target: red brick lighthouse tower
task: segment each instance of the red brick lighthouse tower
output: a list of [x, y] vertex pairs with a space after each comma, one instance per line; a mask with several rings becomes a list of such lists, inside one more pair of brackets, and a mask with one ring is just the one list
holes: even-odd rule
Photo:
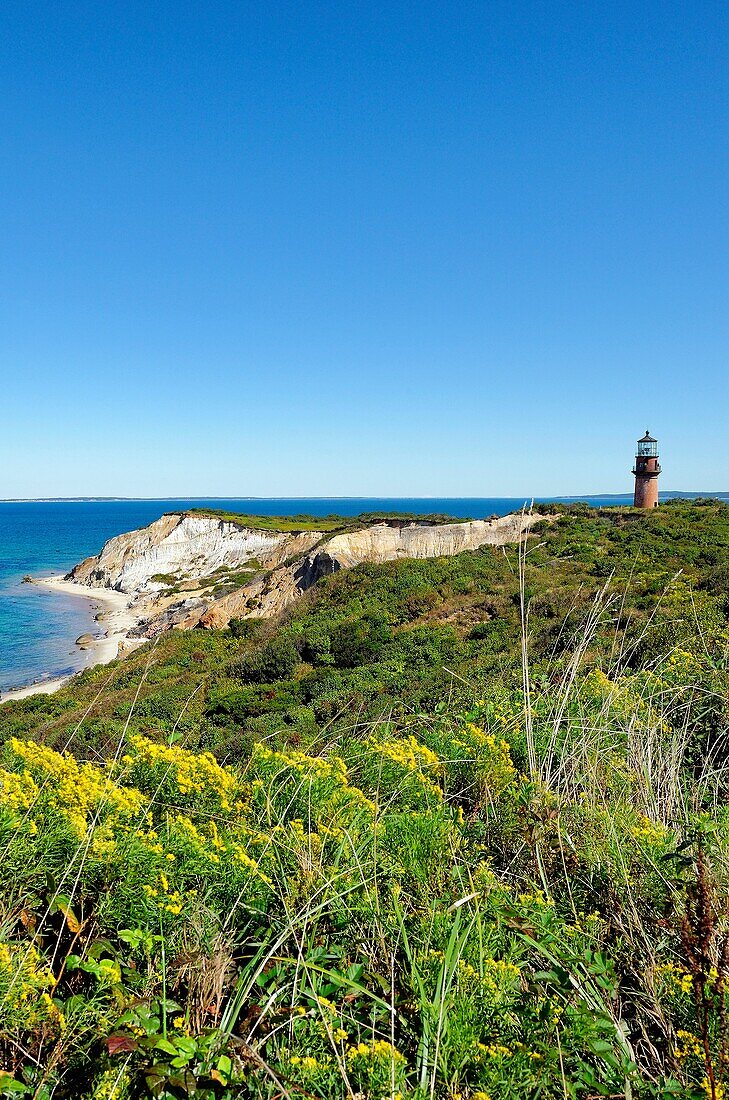
[[657, 440], [646, 431], [645, 436], [638, 441], [635, 465], [632, 472], [635, 476], [634, 507], [639, 508], [652, 508], [658, 505], [658, 479], [661, 469], [658, 459], [658, 447]]

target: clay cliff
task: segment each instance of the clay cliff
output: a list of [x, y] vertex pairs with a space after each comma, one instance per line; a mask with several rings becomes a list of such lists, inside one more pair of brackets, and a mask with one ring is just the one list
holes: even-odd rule
[[[283, 532], [257, 529], [211, 515], [170, 514], [142, 529], [112, 538], [97, 556], [84, 560], [69, 575], [69, 579], [87, 585], [110, 588], [130, 594], [132, 606], [138, 607], [140, 622], [132, 634], [150, 638], [171, 627], [183, 629], [226, 627], [233, 618], [276, 616], [324, 576], [363, 563], [379, 563], [405, 558], [425, 558], [454, 555], [465, 551], [517, 542], [541, 516], [520, 513], [494, 519], [442, 524], [387, 519], [329, 535], [316, 531]], [[240, 569], [250, 567], [251, 579], [217, 597], [210, 579], [224, 569]]]
[[[208, 577], [222, 567], [241, 567], [254, 559], [259, 566], [272, 569], [291, 554], [304, 553], [322, 537], [317, 532], [287, 533], [254, 529], [212, 516], [170, 513], [142, 529], [122, 534], [108, 541], [98, 555], [85, 559], [72, 570], [67, 579], [86, 585], [109, 588], [132, 595], [163, 589], [171, 578], [187, 581]], [[166, 578], [158, 581], [154, 577]]]
[[222, 628], [233, 618], [273, 617], [325, 575], [364, 563], [378, 563], [405, 558], [426, 558], [453, 555], [487, 545], [503, 545], [517, 541], [540, 516], [514, 514], [492, 520], [436, 525], [414, 523], [406, 525], [379, 523], [360, 530], [333, 535], [318, 548], [294, 563], [284, 565], [265, 576], [257, 577], [235, 592], [213, 601], [200, 615], [196, 609], [179, 623], [184, 627]]

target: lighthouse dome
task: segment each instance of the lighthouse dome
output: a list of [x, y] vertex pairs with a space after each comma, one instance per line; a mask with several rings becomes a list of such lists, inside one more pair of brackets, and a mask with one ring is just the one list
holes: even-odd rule
[[651, 436], [647, 429], [645, 434], [642, 438], [638, 440], [637, 449], [637, 453], [639, 457], [657, 457], [657, 440]]

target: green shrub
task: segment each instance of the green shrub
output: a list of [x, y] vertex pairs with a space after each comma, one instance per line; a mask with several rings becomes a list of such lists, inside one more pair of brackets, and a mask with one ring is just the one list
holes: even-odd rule
[[384, 617], [372, 613], [358, 619], [344, 620], [332, 630], [330, 646], [334, 663], [341, 668], [352, 668], [378, 660], [391, 638], [391, 629]]
[[237, 639], [252, 639], [257, 637], [260, 633], [262, 622], [259, 618], [231, 618], [229, 625], [229, 629], [232, 636]]
[[270, 640], [231, 666], [230, 673], [245, 683], [271, 683], [279, 680], [290, 679], [300, 661], [298, 650], [290, 637], [280, 636]]

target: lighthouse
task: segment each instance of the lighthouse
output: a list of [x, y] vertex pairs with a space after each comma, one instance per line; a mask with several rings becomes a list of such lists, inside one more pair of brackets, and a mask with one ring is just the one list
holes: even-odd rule
[[635, 464], [632, 472], [635, 476], [634, 507], [646, 509], [656, 507], [658, 503], [658, 479], [661, 469], [658, 459], [658, 446], [657, 441], [647, 430], [645, 436], [638, 440]]

